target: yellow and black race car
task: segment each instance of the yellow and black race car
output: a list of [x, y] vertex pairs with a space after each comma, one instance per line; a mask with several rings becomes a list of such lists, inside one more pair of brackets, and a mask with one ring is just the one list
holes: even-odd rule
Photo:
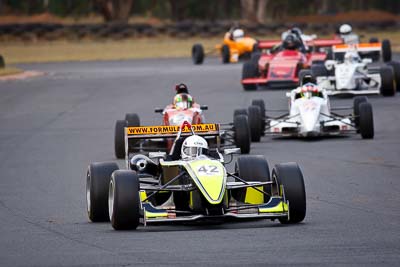
[[[149, 157], [139, 154], [126, 159], [127, 170], [119, 170], [117, 163], [93, 163], [88, 166], [86, 191], [88, 216], [92, 222], [111, 221], [112, 227], [117, 230], [135, 229], [140, 225], [201, 221], [218, 221], [247, 219], [277, 219], [282, 223], [300, 223], [306, 216], [306, 201], [305, 190], [302, 172], [296, 163], [277, 164], [270, 173], [268, 164], [264, 156], [242, 156], [237, 159], [235, 171], [230, 173], [225, 167], [225, 158], [218, 150], [211, 151], [206, 149], [208, 144], [194, 130], [198, 127], [184, 122], [176, 135], [174, 147], [169, 155], [164, 152], [149, 153]], [[138, 131], [137, 127], [127, 127], [126, 132], [126, 139], [135, 138]], [[237, 153], [241, 150], [233, 148], [224, 150], [224, 155], [232, 158], [232, 154]], [[174, 150], [181, 151], [180, 157], [174, 157]], [[181, 144], [182, 136], [189, 136]], [[195, 139], [192, 143], [186, 140]]]

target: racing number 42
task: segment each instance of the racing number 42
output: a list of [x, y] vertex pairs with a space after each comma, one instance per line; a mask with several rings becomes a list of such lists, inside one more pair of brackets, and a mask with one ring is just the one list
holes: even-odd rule
[[198, 171], [199, 173], [203, 173], [207, 175], [211, 175], [218, 174], [219, 172], [219, 171], [217, 166], [208, 165], [204, 165], [200, 167], [199, 167]]

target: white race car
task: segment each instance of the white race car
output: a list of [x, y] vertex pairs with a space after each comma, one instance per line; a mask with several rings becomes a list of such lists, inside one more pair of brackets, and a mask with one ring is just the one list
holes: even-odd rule
[[312, 74], [316, 79], [319, 86], [327, 90], [329, 95], [348, 94], [356, 95], [357, 94], [381, 94], [385, 96], [393, 96], [396, 92], [396, 72], [400, 72], [400, 63], [392, 61], [382, 64], [374, 63], [372, 58], [361, 57], [359, 52], [375, 52], [379, 53], [381, 49], [379, 43], [351, 45], [337, 45], [333, 46], [333, 50], [334, 60], [328, 60], [321, 64], [316, 64], [311, 66], [311, 70], [302, 70], [302, 76]]
[[[253, 100], [252, 104], [249, 108], [249, 122], [252, 135], [258, 134], [259, 137], [266, 134], [284, 136], [307, 137], [334, 135], [340, 135], [354, 133], [360, 133], [363, 139], [372, 139], [374, 135], [373, 114], [372, 107], [365, 96], [359, 96], [355, 98], [353, 107], [349, 107], [331, 108], [329, 99], [326, 91], [314, 84], [309, 82], [291, 91], [286, 95], [290, 98], [289, 105], [289, 112], [275, 117], [268, 116], [265, 112], [265, 104], [263, 100]], [[342, 115], [334, 112], [338, 110], [349, 110], [353, 109], [353, 114], [347, 115]], [[288, 112], [281, 110], [271, 110], [277, 112]]]

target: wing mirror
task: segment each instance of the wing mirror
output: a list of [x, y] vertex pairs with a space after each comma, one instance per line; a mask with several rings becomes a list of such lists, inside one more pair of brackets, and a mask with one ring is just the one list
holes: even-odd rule
[[200, 108], [202, 110], [208, 110], [208, 106], [206, 105], [201, 105]]
[[224, 155], [239, 154], [241, 153], [241, 149], [239, 148], [227, 148], [225, 149], [224, 150]]
[[165, 158], [166, 156], [166, 152], [149, 152], [148, 156], [150, 156], [148, 157], [152, 159], [157, 158]]
[[162, 113], [163, 111], [163, 109], [161, 108], [155, 108], [154, 112], [157, 113]]

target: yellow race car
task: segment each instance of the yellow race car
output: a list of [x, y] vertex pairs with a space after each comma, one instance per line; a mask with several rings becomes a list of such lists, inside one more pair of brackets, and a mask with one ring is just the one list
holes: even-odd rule
[[222, 61], [224, 63], [234, 63], [238, 62], [241, 58], [249, 58], [254, 49], [256, 49], [257, 45], [257, 41], [253, 38], [244, 35], [244, 31], [241, 29], [232, 29], [225, 34], [222, 44], [217, 45], [212, 49], [208, 51], [205, 51], [203, 45], [199, 43], [193, 45], [192, 50], [192, 59], [194, 64], [202, 64], [204, 60], [205, 55], [217, 54], [221, 55]]

